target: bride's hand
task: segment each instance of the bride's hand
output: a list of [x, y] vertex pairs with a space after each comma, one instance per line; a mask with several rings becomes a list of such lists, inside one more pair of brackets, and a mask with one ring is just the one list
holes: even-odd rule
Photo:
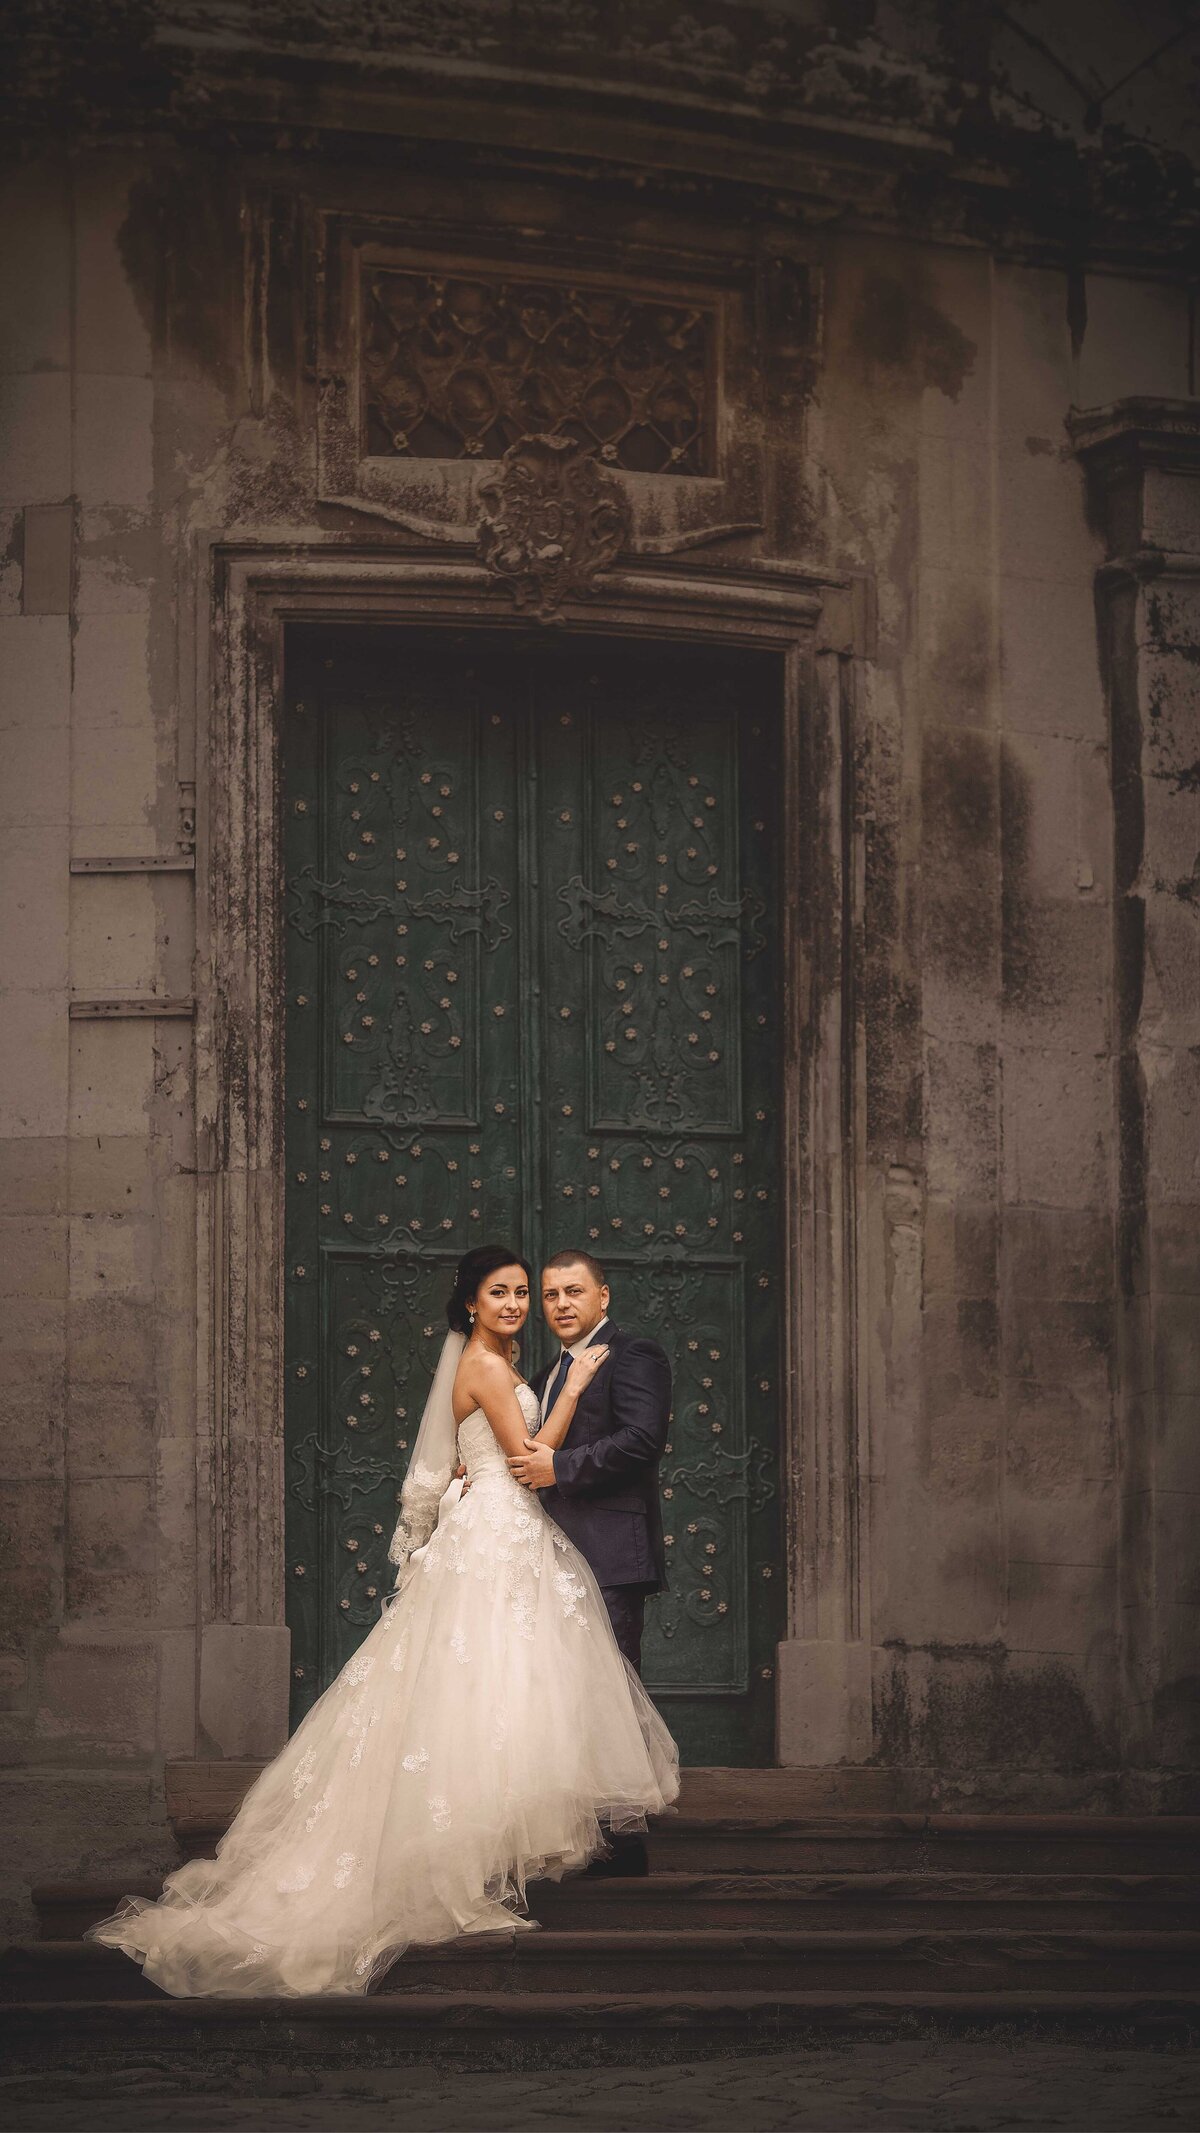
[[578, 1401], [610, 1354], [607, 1344], [587, 1348], [583, 1354], [573, 1360], [563, 1388], [569, 1395]]

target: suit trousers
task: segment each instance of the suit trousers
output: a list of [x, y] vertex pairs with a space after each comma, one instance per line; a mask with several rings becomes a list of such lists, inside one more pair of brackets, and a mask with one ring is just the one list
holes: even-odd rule
[[641, 1647], [644, 1628], [645, 1604], [645, 1593], [637, 1586], [610, 1586], [601, 1588], [601, 1593], [619, 1649], [641, 1678]]
[[[619, 1649], [640, 1677], [646, 1594], [640, 1588], [632, 1586], [601, 1587], [601, 1593]], [[645, 1838], [637, 1832], [610, 1832], [611, 1853], [608, 1859], [597, 1863], [589, 1872], [641, 1877], [649, 1872], [648, 1856]]]

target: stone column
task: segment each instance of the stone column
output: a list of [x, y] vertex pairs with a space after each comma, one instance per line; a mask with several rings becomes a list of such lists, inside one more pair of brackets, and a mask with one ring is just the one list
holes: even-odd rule
[[1200, 1504], [1200, 401], [1131, 399], [1072, 417], [1074, 443], [1085, 462], [1109, 555], [1098, 576], [1098, 616], [1111, 731], [1113, 801], [1118, 1163], [1119, 1386], [1123, 1489], [1120, 1552], [1123, 1760], [1133, 1787], [1129, 1804], [1167, 1809], [1187, 1805], [1185, 1775], [1200, 1762], [1200, 1723], [1195, 1646]]

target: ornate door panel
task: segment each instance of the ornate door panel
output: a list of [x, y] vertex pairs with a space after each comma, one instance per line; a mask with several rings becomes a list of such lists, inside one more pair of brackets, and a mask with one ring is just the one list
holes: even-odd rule
[[[772, 1757], [774, 1644], [780, 1633], [778, 1403], [781, 1255], [778, 1146], [776, 734], [772, 674], [763, 662], [708, 650], [346, 631], [301, 636], [289, 665], [285, 811], [288, 888], [287, 1330], [289, 1599], [297, 1718], [377, 1616], [399, 1483], [443, 1330], [449, 1270], [464, 1247], [497, 1236], [521, 1241], [531, 1257], [580, 1241], [610, 1268], [618, 1321], [656, 1332], [673, 1357], [677, 1394], [663, 1481], [672, 1589], [649, 1607], [646, 1675], [691, 1762], [766, 1762]], [[546, 1351], [539, 1318], [525, 1361]]]

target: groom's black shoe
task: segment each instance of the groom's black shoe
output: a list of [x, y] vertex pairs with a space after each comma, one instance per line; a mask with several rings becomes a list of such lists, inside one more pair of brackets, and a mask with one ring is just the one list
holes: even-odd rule
[[649, 1859], [645, 1840], [637, 1834], [622, 1835], [613, 1833], [610, 1837], [610, 1853], [592, 1862], [585, 1870], [585, 1878], [643, 1878], [649, 1875]]

